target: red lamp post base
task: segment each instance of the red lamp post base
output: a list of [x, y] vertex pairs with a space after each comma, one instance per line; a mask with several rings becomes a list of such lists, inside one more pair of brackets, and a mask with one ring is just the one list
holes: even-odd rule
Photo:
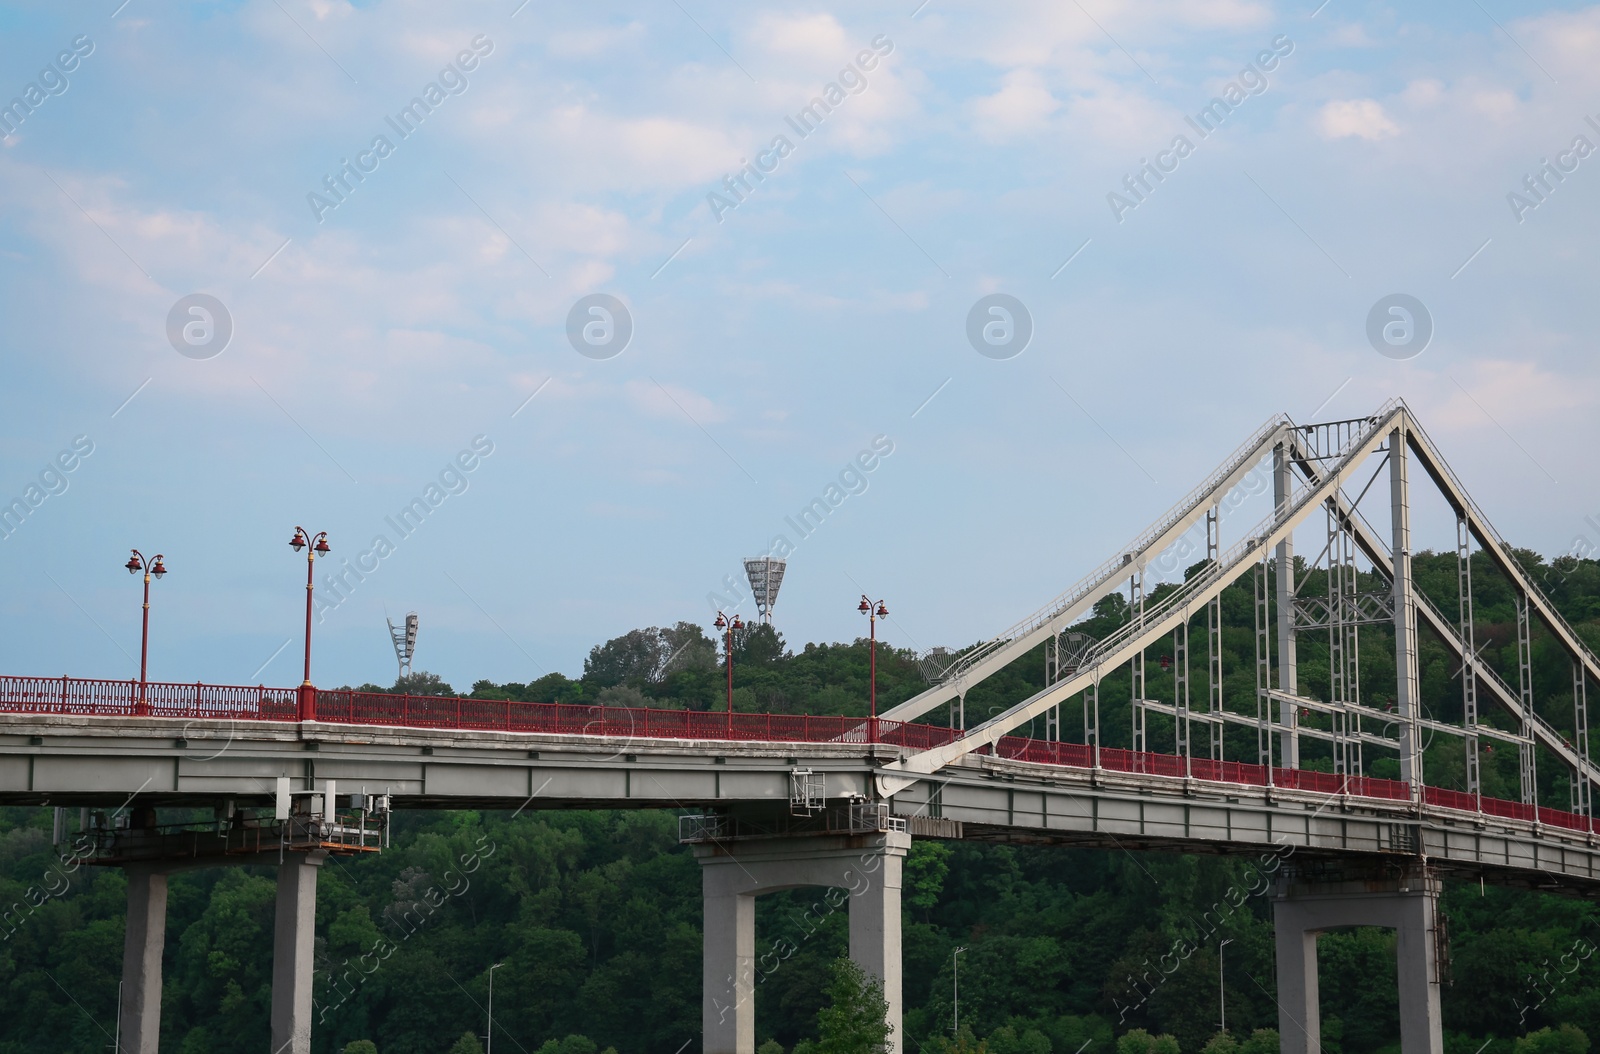
[[297, 710], [297, 721], [316, 721], [316, 714], [317, 690], [311, 684], [304, 684], [298, 689]]

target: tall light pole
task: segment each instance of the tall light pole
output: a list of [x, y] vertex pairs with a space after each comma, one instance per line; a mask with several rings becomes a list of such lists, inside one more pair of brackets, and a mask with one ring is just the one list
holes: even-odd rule
[[163, 556], [159, 553], [147, 564], [143, 554], [133, 548], [129, 561], [124, 565], [130, 573], [135, 574], [141, 570], [145, 571], [143, 583], [143, 599], [140, 686], [135, 712], [142, 715], [148, 713], [148, 703], [146, 694], [148, 641], [151, 577], [162, 578], [166, 572], [163, 561]]
[[714, 626], [724, 632], [727, 674], [726, 714], [726, 727], [730, 739], [732, 730], [733, 696], [733, 632], [744, 628], [744, 624], [736, 613], [730, 621], [719, 609]]
[[952, 1031], [953, 1036], [959, 1034], [959, 995], [958, 956], [968, 949], [964, 946], [959, 946], [954, 949], [952, 956], [953, 990], [953, 1003], [954, 1009]]
[[856, 610], [869, 617], [870, 674], [869, 689], [869, 707], [870, 711], [869, 728], [870, 741], [876, 743], [878, 739], [875, 693], [876, 672], [875, 651], [875, 625], [877, 620], [889, 615], [883, 600], [877, 601], [875, 606], [864, 593]]
[[488, 973], [489, 978], [487, 1015], [488, 1019], [488, 1027], [486, 1038], [485, 1054], [492, 1054], [492, 1038], [493, 1020], [492, 1015], [493, 999], [494, 971], [506, 964], [502, 961], [491, 966]]
[[1232, 942], [1232, 938], [1223, 938], [1219, 945], [1219, 999], [1220, 1031], [1226, 1032], [1225, 1005], [1225, 992], [1223, 972], [1224, 956], [1223, 950], [1227, 944]]
[[327, 532], [320, 532], [313, 536], [302, 527], [296, 526], [294, 538], [289, 543], [297, 554], [303, 549], [307, 549], [306, 619], [304, 653], [304, 679], [300, 691], [299, 720], [315, 720], [315, 698], [310, 675], [314, 577], [314, 559], [331, 551], [327, 539]]

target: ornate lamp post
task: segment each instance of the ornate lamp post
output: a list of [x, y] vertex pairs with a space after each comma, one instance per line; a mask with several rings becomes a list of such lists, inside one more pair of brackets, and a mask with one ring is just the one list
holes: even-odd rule
[[727, 673], [726, 728], [730, 739], [732, 730], [733, 696], [733, 632], [744, 628], [744, 624], [737, 614], [730, 620], [719, 610], [714, 624], [715, 628], [724, 631]]
[[878, 724], [876, 714], [875, 687], [876, 675], [875, 648], [875, 624], [878, 618], [888, 617], [888, 613], [884, 601], [880, 599], [875, 605], [864, 593], [856, 610], [869, 617], [870, 650], [870, 680], [869, 695], [870, 717], [869, 733], [870, 741], [876, 743], [878, 739]]
[[307, 549], [306, 618], [304, 652], [304, 679], [300, 691], [299, 720], [315, 720], [315, 692], [310, 678], [311, 646], [314, 581], [314, 561], [316, 557], [330, 552], [326, 532], [320, 532], [313, 536], [302, 527], [297, 526], [290, 544], [297, 554], [303, 549]]
[[139, 695], [135, 712], [141, 715], [148, 714], [148, 704], [146, 691], [150, 593], [151, 576], [159, 579], [166, 574], [162, 555], [158, 553], [147, 565], [144, 557], [137, 549], [133, 549], [129, 561], [124, 565], [130, 573], [136, 574], [141, 570], [145, 571], [143, 583], [143, 602], [140, 683]]

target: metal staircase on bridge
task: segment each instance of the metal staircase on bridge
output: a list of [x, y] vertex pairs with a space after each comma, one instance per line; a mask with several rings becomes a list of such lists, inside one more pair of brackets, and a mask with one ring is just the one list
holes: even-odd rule
[[[1298, 766], [1299, 737], [1333, 740], [1336, 772], [1360, 774], [1363, 744], [1400, 750], [1402, 776], [1420, 796], [1422, 735], [1444, 733], [1465, 739], [1469, 794], [1479, 795], [1479, 736], [1517, 745], [1525, 804], [1536, 799], [1537, 748], [1550, 752], [1572, 775], [1572, 812], [1589, 816], [1592, 788], [1600, 779], [1587, 747], [1586, 680], [1600, 680], [1600, 662], [1584, 645], [1483, 516], [1405, 404], [1395, 399], [1368, 417], [1299, 426], [1283, 415], [1270, 420], [1195, 489], [1124, 550], [1034, 615], [954, 659], [940, 683], [885, 713], [884, 717], [909, 721], [953, 699], [956, 714], [973, 686], [1040, 645], [1046, 645], [1047, 687], [954, 739], [888, 764], [879, 781], [887, 795], [971, 752], [984, 750], [1043, 715], [1049, 740], [1056, 738], [1061, 703], [1082, 694], [1086, 743], [1099, 758], [1099, 683], [1124, 664], [1133, 672], [1133, 749], [1147, 751], [1144, 714], [1153, 710], [1173, 718], [1179, 756], [1193, 753], [1193, 725], [1209, 726], [1210, 758], [1221, 760], [1225, 724], [1255, 726], [1260, 763]], [[1418, 462], [1457, 515], [1461, 616], [1453, 621], [1413, 585], [1410, 574], [1409, 464]], [[1473, 540], [1518, 594], [1521, 678], [1514, 689], [1473, 648], [1471, 562]], [[1256, 580], [1257, 640], [1256, 714], [1239, 714], [1222, 706], [1219, 641], [1221, 592], [1252, 572]], [[1534, 710], [1530, 663], [1532, 622], [1541, 622], [1574, 662], [1574, 731], [1572, 742]], [[1417, 628], [1425, 624], [1461, 664], [1465, 720], [1459, 728], [1423, 714], [1417, 672]], [[1393, 713], [1359, 701], [1359, 626], [1392, 621], [1401, 676]], [[1232, 491], [1271, 457], [1275, 510], [1227, 551], [1219, 551], [1220, 514]], [[1101, 598], [1125, 589], [1132, 619], [1071, 664], [1051, 663], [1063, 633]], [[1328, 514], [1328, 544], [1309, 567], [1326, 559], [1329, 598], [1302, 598], [1294, 585], [1293, 532], [1321, 507]], [[1206, 524], [1207, 563], [1155, 604], [1145, 600], [1148, 572], [1203, 518]], [[1302, 697], [1295, 682], [1295, 637], [1312, 629], [1328, 631], [1335, 699]], [[1142, 698], [1144, 650], [1169, 638], [1176, 644], [1178, 698], [1170, 702]], [[1210, 648], [1210, 704], [1203, 712], [1190, 706], [1189, 625], [1203, 611]], [[1388, 466], [1392, 541], [1386, 544], [1359, 507]], [[1477, 704], [1482, 693], [1517, 724], [1515, 732], [1481, 722]], [[1359, 590], [1356, 552], [1388, 586], [1386, 595]], [[1349, 493], [1363, 467], [1378, 453], [1384, 460], [1354, 498]], [[1303, 711], [1328, 715], [1330, 730], [1300, 723]], [[1396, 585], [1396, 540], [1404, 566]], [[1374, 724], [1396, 733], [1393, 738], [1369, 730]]]

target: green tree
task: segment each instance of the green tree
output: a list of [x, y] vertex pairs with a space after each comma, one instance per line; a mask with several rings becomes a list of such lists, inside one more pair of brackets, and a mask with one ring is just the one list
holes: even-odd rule
[[[539, 1047], [535, 1054], [595, 1054], [598, 1046], [586, 1036], [580, 1035], [569, 1035], [559, 1041], [552, 1039]], [[608, 1054], [614, 1053], [608, 1047]]]
[[826, 991], [830, 1002], [817, 1015], [819, 1038], [814, 1043], [804, 1042], [796, 1046], [794, 1054], [875, 1054], [885, 1049], [892, 1029], [887, 1022], [888, 1008], [879, 979], [868, 974], [850, 958], [840, 957], [830, 967], [830, 981]]
[[1117, 1054], [1179, 1054], [1179, 1046], [1175, 1038], [1168, 1034], [1153, 1035], [1144, 1029], [1133, 1029], [1118, 1038], [1116, 1046]]
[[1569, 1024], [1563, 1024], [1557, 1029], [1545, 1027], [1516, 1040], [1513, 1054], [1586, 1054], [1589, 1047], [1588, 1037], [1582, 1030]]
[[343, 1049], [342, 1054], [378, 1054], [376, 1044], [369, 1040], [362, 1039], [353, 1041], [347, 1044]]
[[483, 1047], [477, 1036], [472, 1031], [466, 1031], [450, 1048], [448, 1054], [483, 1054]]
[[437, 675], [426, 671], [416, 671], [399, 677], [390, 691], [396, 694], [405, 694], [427, 696], [452, 696], [456, 694], [453, 688]]
[[951, 851], [942, 841], [914, 841], [903, 865], [904, 902], [906, 906], [918, 910], [926, 918], [938, 901], [949, 871], [948, 861]]
[[[1238, 1045], [1238, 1054], [1279, 1054], [1280, 1048], [1280, 1035], [1275, 1029], [1264, 1028], [1254, 1030], [1249, 1037]], [[1543, 1054], [1555, 1054], [1555, 1052], [1543, 1052]], [[1574, 1052], [1574, 1054], [1582, 1054], [1582, 1052]]]

